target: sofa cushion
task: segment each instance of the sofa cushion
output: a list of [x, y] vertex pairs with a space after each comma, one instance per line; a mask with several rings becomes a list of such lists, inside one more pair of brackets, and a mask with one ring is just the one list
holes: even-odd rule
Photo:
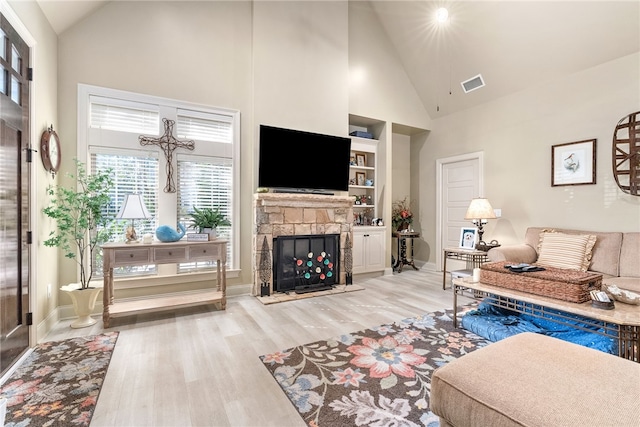
[[628, 232], [623, 234], [620, 257], [620, 277], [631, 277], [640, 278], [640, 261], [639, 257], [640, 251], [640, 232]]
[[537, 264], [542, 266], [583, 271], [587, 271], [589, 267], [592, 255], [592, 250], [597, 238], [593, 235], [580, 235], [568, 234], [557, 232], [542, 232], [540, 235], [540, 242], [538, 248], [538, 254]]
[[[590, 270], [612, 276], [620, 276], [620, 255], [623, 238], [623, 232], [598, 232], [555, 228], [556, 231], [568, 234], [588, 234], [596, 236], [596, 242], [593, 248]], [[525, 242], [534, 248], [537, 248], [539, 241], [539, 234], [549, 227], [529, 227], [526, 232], [525, 237]], [[624, 233], [626, 235], [630, 233]]]

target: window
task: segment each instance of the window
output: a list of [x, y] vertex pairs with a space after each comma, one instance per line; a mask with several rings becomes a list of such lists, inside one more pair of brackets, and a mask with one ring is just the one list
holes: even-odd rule
[[[221, 158], [209, 159], [205, 161], [180, 155], [178, 161], [178, 221], [186, 224], [190, 223], [189, 213], [193, 211], [193, 207], [204, 208], [218, 208], [225, 216], [231, 220], [232, 208], [230, 204], [232, 191], [232, 165], [229, 159]], [[202, 262], [180, 265], [179, 272], [190, 271], [201, 266], [213, 266], [213, 261]], [[217, 227], [217, 233], [220, 238], [232, 240], [232, 227]]]
[[[217, 207], [230, 219], [232, 226], [218, 228], [218, 235], [228, 240], [227, 268], [236, 269], [238, 247], [237, 238], [239, 226], [233, 218], [237, 217], [239, 146], [239, 115], [238, 111], [192, 105], [185, 102], [79, 84], [79, 122], [78, 151], [80, 159], [86, 159], [92, 171], [112, 169], [115, 187], [112, 193], [113, 203], [108, 207], [110, 216], [116, 215], [127, 193], [141, 193], [152, 218], [147, 220], [133, 220], [139, 238], [146, 233], [153, 233], [159, 225], [175, 226], [180, 223], [189, 228], [189, 214], [194, 208]], [[194, 151], [176, 148], [171, 155], [175, 193], [164, 193], [168, 177], [167, 159], [163, 150], [155, 145], [141, 145], [138, 140], [141, 135], [154, 138], [165, 134], [163, 119], [174, 120], [173, 136], [180, 141], [194, 140]], [[153, 265], [128, 268], [113, 272], [118, 276], [187, 273], [215, 267], [213, 261], [177, 265], [175, 269], [157, 268]], [[123, 241], [126, 228], [131, 221], [115, 220], [109, 227], [111, 241]], [[101, 259], [96, 259], [97, 265], [101, 267]]]

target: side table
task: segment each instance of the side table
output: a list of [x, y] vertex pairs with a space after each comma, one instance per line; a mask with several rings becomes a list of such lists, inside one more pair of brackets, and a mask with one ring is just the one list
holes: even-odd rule
[[[397, 231], [392, 233], [393, 237], [398, 239], [397, 252], [398, 256], [396, 262], [393, 267], [393, 269], [397, 269], [398, 273], [401, 273], [404, 265], [409, 265], [416, 270], [418, 270], [414, 263], [413, 254], [414, 243], [413, 240], [415, 238], [420, 238], [420, 232], [405, 232]], [[407, 259], [407, 239], [411, 239], [411, 260]]]
[[460, 248], [445, 248], [443, 251], [443, 290], [446, 289], [447, 259], [461, 260], [466, 262], [466, 269], [472, 270], [478, 267], [483, 263], [488, 262], [488, 256], [486, 251], [464, 249]]

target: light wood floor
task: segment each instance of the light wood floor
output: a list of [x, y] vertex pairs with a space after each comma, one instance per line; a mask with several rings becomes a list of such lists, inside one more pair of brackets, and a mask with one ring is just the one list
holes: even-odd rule
[[[401, 274], [353, 280], [365, 290], [268, 305], [263, 305], [254, 296], [229, 297], [226, 311], [218, 311], [211, 307], [190, 308], [179, 312], [156, 313], [113, 320], [111, 330], [121, 331], [92, 421], [91, 427], [115, 426], [305, 426], [295, 409], [259, 360], [260, 355], [429, 312], [452, 308], [451, 288], [442, 291], [442, 273], [405, 270]], [[62, 322], [46, 337], [47, 341], [104, 332], [101, 320], [94, 327], [77, 330], [69, 328], [70, 321]]]

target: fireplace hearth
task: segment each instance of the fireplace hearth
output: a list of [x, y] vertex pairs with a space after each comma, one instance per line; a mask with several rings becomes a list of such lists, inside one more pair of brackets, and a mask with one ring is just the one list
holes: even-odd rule
[[298, 293], [304, 293], [331, 289], [333, 285], [339, 283], [340, 271], [339, 234], [327, 234], [323, 235], [305, 235], [283, 236], [274, 238], [273, 247], [273, 291], [278, 292], [285, 292], [294, 291]]
[[[351, 265], [344, 260], [351, 260], [351, 247], [348, 243], [352, 240], [353, 199], [349, 196], [335, 196], [311, 194], [257, 193], [254, 197], [254, 215], [253, 256], [254, 282], [251, 295], [258, 296], [280, 295], [284, 296], [295, 291], [298, 286], [314, 288], [323, 280], [325, 286], [335, 286], [339, 288], [347, 283]], [[331, 246], [322, 248], [312, 247], [293, 254], [280, 272], [272, 268], [276, 263], [277, 237], [311, 237], [323, 239], [326, 235], [332, 241], [337, 239], [335, 249]], [[297, 269], [299, 277], [295, 274], [298, 260], [305, 263], [312, 261], [312, 271]], [[286, 273], [287, 277], [283, 286], [276, 286], [274, 275], [282, 278]], [[320, 262], [317, 258], [325, 252], [322, 266], [313, 264]], [[327, 269], [330, 262], [333, 266], [333, 271]], [[324, 280], [319, 278], [319, 274], [325, 274]], [[332, 279], [326, 278], [330, 271]], [[308, 259], [309, 253], [313, 253], [313, 257]], [[320, 266], [320, 273], [314, 271]], [[304, 288], [299, 288], [298, 292], [303, 292]], [[303, 277], [308, 272], [309, 278]], [[324, 263], [328, 258], [328, 265]]]

